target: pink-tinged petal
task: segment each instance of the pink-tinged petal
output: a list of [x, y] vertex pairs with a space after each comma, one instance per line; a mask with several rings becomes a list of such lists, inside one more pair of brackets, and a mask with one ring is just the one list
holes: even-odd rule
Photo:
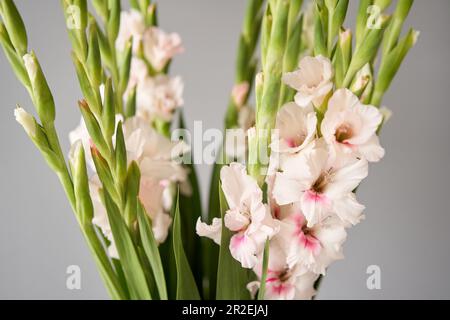
[[233, 163], [228, 166], [222, 167], [220, 174], [222, 185], [222, 189], [226, 198], [228, 204], [230, 208], [239, 207], [244, 200], [245, 199], [255, 195], [262, 200], [262, 192], [254, 179], [247, 175], [245, 166], [241, 164], [237, 163]]
[[227, 228], [232, 231], [240, 231], [246, 229], [250, 223], [251, 222], [249, 218], [241, 213], [238, 208], [234, 208], [227, 211], [224, 217], [224, 223]]
[[317, 223], [318, 223], [328, 216], [332, 204], [329, 198], [322, 194], [318, 194], [313, 191], [308, 191], [303, 193], [301, 200], [301, 207], [304, 214], [307, 220], [307, 226], [311, 227]]
[[222, 221], [218, 218], [214, 218], [211, 225], [209, 225], [203, 222], [201, 222], [201, 218], [200, 217], [197, 221], [196, 226], [196, 232], [199, 236], [204, 237], [206, 237], [212, 239], [215, 243], [220, 245], [221, 241]]
[[295, 288], [292, 284], [288, 283], [284, 283], [277, 281], [279, 282], [268, 283], [267, 285], [267, 289], [266, 298], [270, 300], [291, 300], [294, 298], [295, 294]]
[[298, 241], [301, 247], [311, 252], [315, 256], [319, 254], [321, 250], [321, 244], [319, 240], [312, 235], [308, 234], [306, 234], [306, 235], [302, 232], [298, 234]]
[[230, 240], [230, 244], [229, 247], [231, 254], [233, 258], [240, 262], [243, 268], [247, 268], [251, 269], [257, 264], [256, 249], [257, 249], [255, 244], [251, 238], [245, 235], [245, 233], [239, 233], [232, 236]]
[[305, 147], [312, 139], [315, 134], [316, 130], [317, 119], [315, 113], [300, 107], [295, 103], [291, 102], [284, 105], [280, 110], [277, 116], [275, 133], [272, 138], [273, 143], [271, 145], [272, 150], [276, 152], [283, 152], [296, 153]]

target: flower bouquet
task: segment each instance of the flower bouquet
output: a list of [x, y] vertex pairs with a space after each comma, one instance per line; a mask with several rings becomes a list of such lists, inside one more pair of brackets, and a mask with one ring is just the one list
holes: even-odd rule
[[[368, 173], [368, 164], [382, 159], [385, 152], [378, 141], [381, 128], [391, 113], [381, 106], [382, 99], [408, 52], [417, 41], [418, 33], [412, 29], [402, 36], [402, 28], [414, 1], [400, 0], [390, 14], [391, 0], [360, 0], [355, 31], [344, 28], [349, 0], [318, 0], [304, 5], [302, 0], [248, 0], [237, 53], [236, 77], [224, 119], [225, 139], [220, 146], [212, 172], [208, 210], [203, 214], [195, 168], [192, 162], [189, 135], [179, 135], [184, 131], [182, 78], [169, 74], [172, 59], [184, 50], [179, 34], [162, 31], [157, 18], [157, 6], [149, 0], [130, 0], [130, 10], [123, 10], [121, 0], [91, 0], [61, 0], [72, 48], [72, 59], [83, 96], [78, 103], [81, 114], [81, 124], [70, 133], [71, 150], [64, 153], [55, 127], [56, 105], [36, 54], [29, 50], [25, 25], [13, 1], [1, 0], [0, 42], [16, 76], [28, 92], [35, 107], [37, 118], [18, 106], [15, 110], [15, 117], [60, 180], [107, 290], [113, 299], [310, 299], [315, 297], [321, 279], [332, 262], [343, 258], [342, 249], [348, 229], [363, 220], [364, 206], [357, 201], [356, 190]], [[250, 106], [253, 92], [255, 107]]]

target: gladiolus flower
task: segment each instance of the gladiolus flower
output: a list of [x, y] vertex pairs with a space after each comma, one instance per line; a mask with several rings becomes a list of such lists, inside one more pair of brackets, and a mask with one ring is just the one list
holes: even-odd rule
[[315, 138], [317, 122], [315, 112], [307, 108], [301, 108], [295, 103], [288, 103], [281, 108], [277, 116], [276, 125], [276, 134], [273, 135], [271, 147], [274, 152], [283, 152], [294, 153], [300, 151], [306, 146]]
[[376, 107], [368, 105], [363, 105], [355, 95], [349, 89], [341, 89], [336, 91], [329, 101], [328, 108], [321, 126], [321, 131], [325, 140], [329, 146], [333, 156], [337, 158], [347, 156], [363, 157], [369, 161], [379, 161], [384, 155], [384, 150], [380, 145], [376, 132], [383, 119], [382, 115]]
[[159, 75], [153, 78], [149, 77], [138, 83], [137, 90], [137, 114], [142, 117], [148, 120], [152, 120], [156, 117], [169, 122], [173, 117], [174, 112], [178, 107], [182, 106], [184, 102], [182, 97], [184, 85], [180, 77], [176, 77], [172, 78], [165, 75]]
[[319, 145], [287, 159], [283, 162], [282, 171], [277, 173], [273, 192], [273, 197], [279, 205], [285, 205], [300, 202], [301, 209], [307, 220], [307, 226], [311, 227], [322, 221], [329, 216], [335, 214], [345, 223], [356, 224], [361, 220], [361, 215], [364, 207], [356, 201], [353, 191], [368, 174], [368, 162], [363, 159], [354, 159], [342, 166], [336, 167], [329, 163], [328, 151]]
[[293, 72], [286, 73], [283, 77], [283, 81], [298, 92], [295, 97], [295, 101], [300, 107], [305, 107], [312, 103], [317, 107], [319, 107], [328, 93], [332, 90], [333, 86], [332, 80], [333, 76], [333, 69], [330, 60], [322, 56], [312, 57], [307, 56], [302, 59], [299, 64], [299, 69]]

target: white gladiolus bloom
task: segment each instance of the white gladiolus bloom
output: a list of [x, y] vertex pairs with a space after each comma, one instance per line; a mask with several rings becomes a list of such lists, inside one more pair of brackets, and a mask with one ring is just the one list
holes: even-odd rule
[[283, 152], [294, 153], [300, 151], [306, 146], [315, 138], [316, 132], [317, 120], [315, 112], [308, 108], [300, 108], [297, 104], [292, 102], [283, 106], [278, 113], [276, 121], [276, 134], [273, 135], [271, 147], [274, 152]]
[[134, 53], [138, 50], [140, 42], [142, 41], [143, 35], [146, 29], [144, 18], [139, 11], [132, 9], [129, 12], [125, 11], [121, 11], [121, 16], [119, 32], [116, 41], [116, 48], [120, 51], [124, 50], [127, 42], [132, 38], [133, 44], [132, 44]]
[[329, 163], [329, 155], [327, 150], [319, 144], [294, 156], [290, 157], [282, 163], [282, 172], [277, 172], [273, 192], [273, 196], [279, 206], [300, 202], [301, 209], [307, 220], [307, 226], [311, 227], [322, 221], [329, 216], [335, 214], [346, 224], [356, 224], [361, 220], [364, 207], [356, 201], [353, 191], [368, 174], [368, 162], [363, 159], [353, 159], [344, 165], [336, 167]]
[[257, 261], [257, 255], [263, 250], [266, 239], [271, 237], [278, 231], [278, 227], [276, 223], [272, 218], [268, 206], [262, 203], [262, 192], [254, 179], [247, 175], [245, 167], [237, 163], [233, 163], [229, 166], [225, 166], [221, 170], [222, 189], [228, 204], [229, 208], [224, 217], [224, 224], [228, 229], [237, 233], [233, 235], [230, 241], [230, 250], [233, 257], [240, 262], [244, 268], [250, 268], [254, 267]]
[[137, 95], [136, 99], [137, 109], [137, 114], [142, 117], [148, 120], [152, 120], [156, 117], [167, 121], [171, 120], [176, 109], [184, 104], [182, 95], [184, 87], [181, 77], [171, 77], [164, 75], [159, 75], [153, 78], [149, 77], [138, 83], [137, 88]]
[[143, 44], [144, 54], [146, 58], [151, 63], [152, 67], [158, 71], [161, 71], [174, 56], [183, 52], [184, 50], [180, 36], [176, 33], [171, 33], [169, 34], [156, 27], [150, 27], [144, 32], [143, 37]]
[[295, 96], [295, 101], [300, 107], [305, 107], [312, 103], [317, 107], [319, 107], [328, 93], [332, 90], [333, 86], [332, 77], [333, 79], [333, 70], [332, 65], [329, 59], [322, 56], [313, 57], [307, 56], [302, 59], [299, 64], [299, 69], [293, 72], [286, 73], [283, 77], [283, 81], [298, 92]]
[[141, 42], [143, 47], [144, 56], [156, 71], [161, 71], [174, 56], [184, 51], [180, 36], [176, 33], [172, 33], [168, 34], [155, 26], [147, 27], [145, 23], [144, 18], [141, 13], [133, 9], [128, 12], [124, 11], [121, 14], [121, 22], [118, 36], [116, 42], [116, 47], [119, 51], [123, 51], [127, 42], [132, 38], [132, 45], [134, 54], [138, 52]]
[[[268, 207], [262, 203], [262, 192], [254, 179], [247, 175], [245, 167], [238, 163], [233, 163], [228, 166], [223, 167], [220, 174], [222, 183], [222, 189], [226, 198], [229, 208], [224, 217], [224, 223], [227, 228], [235, 233], [230, 240], [229, 248], [233, 257], [241, 263], [242, 267], [247, 268], [253, 268], [257, 262], [257, 257], [263, 250], [266, 239], [271, 237], [278, 232], [278, 225], [275, 220], [271, 217]], [[219, 222], [215, 221], [213, 225], [209, 226], [203, 224], [197, 225], [201, 235], [206, 235], [211, 238], [217, 239], [219, 230]]]
[[[310, 271], [302, 265], [298, 264], [290, 267], [287, 262], [287, 258], [289, 247], [292, 241], [291, 227], [285, 223], [281, 223], [279, 233], [274, 236], [270, 242], [265, 294], [264, 299], [271, 300], [309, 300], [315, 295], [314, 284], [319, 275]], [[263, 257], [262, 253], [258, 260], [258, 264], [255, 266], [254, 271], [258, 277], [261, 278]], [[248, 284], [247, 288], [253, 293], [256, 293], [256, 289], [260, 287], [260, 281], [255, 281]]]
[[380, 160], [384, 155], [384, 149], [380, 146], [378, 137], [376, 132], [382, 121], [383, 117], [380, 111], [375, 106], [363, 105], [355, 95], [349, 89], [341, 89], [336, 91], [329, 101], [328, 108], [321, 125], [321, 131], [326, 142], [329, 144], [332, 155], [337, 158], [348, 156], [362, 157], [372, 162]]
[[307, 222], [299, 206], [295, 204], [291, 206], [291, 214], [286, 218], [282, 220], [289, 225], [289, 229], [288, 235], [291, 240], [287, 260], [288, 265], [292, 267], [299, 263], [311, 271], [318, 274], [325, 274], [326, 268], [333, 262], [340, 259], [343, 259], [342, 246], [346, 238], [346, 232], [344, 226], [338, 218], [334, 217], [330, 217], [310, 228], [307, 226]]
[[36, 123], [33, 116], [20, 107], [17, 107], [14, 111], [14, 115], [17, 122], [22, 125], [27, 134], [31, 137], [35, 137], [36, 133]]

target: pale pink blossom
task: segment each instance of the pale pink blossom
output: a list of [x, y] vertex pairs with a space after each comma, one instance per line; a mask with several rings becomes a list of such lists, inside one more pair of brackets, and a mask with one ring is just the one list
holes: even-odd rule
[[343, 224], [337, 217], [329, 217], [311, 227], [307, 227], [307, 221], [298, 204], [293, 204], [290, 209], [291, 211], [288, 217], [284, 218], [283, 222], [289, 224], [289, 229], [288, 233], [291, 240], [287, 258], [287, 262], [290, 267], [300, 264], [312, 272], [320, 274], [325, 274], [327, 267], [333, 262], [337, 260], [343, 259], [342, 246], [346, 238], [346, 232]]
[[329, 145], [333, 156], [337, 158], [341, 157], [350, 156], [362, 157], [370, 161], [379, 161], [384, 155], [384, 150], [380, 145], [378, 137], [376, 133], [383, 119], [381, 112], [376, 107], [368, 105], [363, 105], [355, 95], [349, 89], [340, 89], [333, 94], [328, 104], [328, 108], [321, 125], [321, 131], [324, 138]]
[[224, 217], [224, 223], [227, 228], [235, 233], [230, 240], [230, 250], [233, 257], [241, 263], [244, 268], [252, 268], [257, 262], [257, 256], [263, 249], [266, 239], [272, 237], [278, 230], [277, 222], [273, 220], [268, 206], [262, 203], [262, 192], [254, 179], [247, 175], [245, 167], [237, 163], [233, 163], [222, 168], [221, 173], [222, 188], [229, 207]]
[[[264, 299], [269, 300], [309, 300], [315, 295], [314, 284], [319, 275], [310, 271], [302, 265], [298, 264], [293, 266], [289, 266], [287, 259], [289, 248], [292, 241], [291, 227], [285, 223], [280, 223], [280, 231], [271, 239], [269, 247], [269, 254], [265, 293]], [[254, 269], [255, 273], [260, 280], [262, 274], [262, 268], [263, 254], [259, 256], [258, 262]], [[260, 286], [260, 281], [250, 282], [247, 287], [253, 295]]]
[[176, 33], [171, 33], [169, 34], [156, 27], [150, 27], [144, 32], [143, 37], [143, 44], [144, 54], [147, 59], [155, 70], [161, 71], [174, 56], [183, 52], [184, 50], [180, 36]]
[[140, 42], [142, 41], [143, 35], [146, 29], [144, 18], [139, 11], [132, 9], [129, 11], [122, 11], [121, 16], [119, 32], [116, 41], [116, 48], [120, 51], [124, 50], [127, 42], [132, 38], [133, 51], [137, 52]]
[[333, 70], [331, 62], [329, 59], [319, 55], [316, 57], [307, 56], [302, 59], [299, 64], [299, 69], [293, 72], [286, 73], [283, 77], [283, 81], [298, 92], [295, 96], [295, 101], [300, 107], [305, 107], [312, 103], [318, 108], [323, 102], [328, 93], [332, 90], [333, 86], [332, 80], [333, 76]]
[[307, 220], [307, 226], [311, 227], [322, 221], [329, 216], [335, 214], [346, 224], [357, 224], [361, 219], [364, 206], [357, 202], [353, 191], [368, 174], [368, 162], [363, 159], [352, 159], [340, 166], [334, 166], [329, 161], [328, 150], [319, 143], [316, 146], [289, 158], [284, 161], [281, 172], [276, 173], [276, 178], [273, 190], [273, 196], [279, 206], [300, 202], [301, 209]]
[[137, 95], [136, 99], [137, 109], [137, 114], [142, 117], [150, 121], [157, 118], [167, 121], [171, 121], [175, 110], [183, 105], [184, 101], [182, 96], [184, 87], [181, 77], [170, 77], [166, 75], [159, 75], [153, 78], [149, 77], [138, 83], [137, 88]]
[[[247, 175], [245, 167], [241, 164], [237, 163], [233, 163], [222, 168], [220, 173], [223, 191], [229, 208], [224, 217], [224, 226], [235, 233], [230, 240], [229, 248], [232, 256], [241, 263], [242, 267], [247, 268], [253, 268], [258, 261], [257, 256], [261, 253], [264, 248], [265, 241], [278, 232], [278, 224], [271, 216], [269, 208], [262, 201], [262, 191], [253, 178]], [[218, 240], [219, 226], [219, 221], [215, 220], [210, 227], [198, 221], [197, 230], [202, 235]]]
[[275, 130], [272, 139], [271, 147], [273, 151], [278, 152], [296, 153], [306, 147], [310, 142], [314, 140], [316, 133], [317, 120], [315, 112], [308, 108], [301, 108], [295, 103], [291, 102], [283, 106], [280, 110], [277, 115]]

